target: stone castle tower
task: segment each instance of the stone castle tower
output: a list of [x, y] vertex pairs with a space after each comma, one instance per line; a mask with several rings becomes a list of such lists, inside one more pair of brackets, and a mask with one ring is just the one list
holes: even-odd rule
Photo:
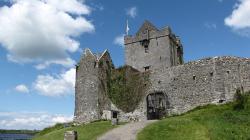
[[76, 67], [76, 78], [75, 93], [76, 91], [75, 98], [75, 110], [74, 117], [75, 115], [74, 121], [79, 122], [77, 123], [87, 122], [100, 119], [102, 115], [104, 110], [110, 110], [110, 107], [111, 103], [108, 97], [107, 92], [107, 86], [105, 81], [107, 77], [106, 73], [104, 72], [108, 69], [112, 69], [114, 67], [111, 59], [109, 54], [107, 50], [100, 54], [96, 54], [92, 53], [90, 49], [85, 49], [85, 51], [79, 63]]
[[169, 27], [166, 27], [160, 30], [159, 30], [153, 25], [148, 21], [145, 21], [144, 23], [136, 34], [135, 36], [125, 36], [124, 42], [125, 42], [125, 64], [133, 67], [141, 71], [145, 71], [150, 70], [157, 69], [165, 67], [169, 67], [178, 65], [183, 64], [183, 48], [179, 37], [178, 37], [174, 35]]
[[118, 116], [121, 121], [139, 120], [154, 119], [158, 119], [168, 115], [180, 114], [188, 111], [198, 106], [209, 104], [219, 104], [228, 102], [233, 100], [237, 88], [243, 91], [250, 91], [250, 59], [246, 58], [233, 57], [229, 56], [206, 58], [192, 62], [184, 63], [183, 58], [183, 47], [179, 38], [173, 33], [168, 26], [160, 30], [146, 20], [137, 33], [133, 36], [128, 35], [124, 37], [125, 47], [125, 64], [142, 73], [149, 73], [148, 77], [150, 84], [145, 85], [146, 90], [136, 109], [130, 112], [125, 112], [114, 105], [108, 95], [108, 88], [107, 79], [109, 78], [108, 71], [112, 70], [116, 70], [112, 62], [110, 55], [107, 50], [100, 54], [93, 54], [90, 49], [86, 49], [80, 60], [76, 68], [75, 116], [74, 121], [80, 123], [84, 123], [101, 119], [111, 119], [113, 112], [119, 112]]

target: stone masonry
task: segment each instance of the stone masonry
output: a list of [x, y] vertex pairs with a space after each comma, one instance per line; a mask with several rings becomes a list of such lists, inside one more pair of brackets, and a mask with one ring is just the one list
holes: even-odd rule
[[175, 36], [168, 26], [160, 30], [153, 26], [150, 22], [146, 21], [139, 30], [135, 36], [125, 36], [125, 60], [126, 64], [142, 72], [146, 71], [150, 72], [149, 78], [150, 84], [142, 100], [134, 111], [127, 113], [118, 108], [109, 100], [107, 86], [105, 81], [107, 77], [105, 71], [109, 69], [114, 69], [114, 67], [108, 51], [105, 51], [101, 54], [94, 54], [87, 48], [77, 67], [76, 82], [75, 118], [74, 122], [83, 123], [101, 119], [111, 119], [113, 111], [119, 111], [118, 117], [120, 121], [139, 121], [149, 119], [158, 119], [167, 116], [186, 112], [198, 106], [210, 104], [220, 104], [232, 101], [237, 88], [239, 88], [243, 91], [250, 91], [250, 59], [244, 58], [225, 56], [221, 57], [207, 58], [183, 64], [183, 48], [179, 37]]

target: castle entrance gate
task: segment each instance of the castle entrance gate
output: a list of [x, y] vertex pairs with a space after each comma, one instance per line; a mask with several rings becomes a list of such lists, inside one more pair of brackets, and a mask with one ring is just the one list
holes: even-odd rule
[[153, 93], [148, 95], [146, 99], [147, 101], [147, 119], [150, 120], [159, 119], [165, 116], [166, 114], [166, 109], [168, 104], [166, 103], [168, 102], [166, 96], [161, 92], [156, 92], [158, 93]]

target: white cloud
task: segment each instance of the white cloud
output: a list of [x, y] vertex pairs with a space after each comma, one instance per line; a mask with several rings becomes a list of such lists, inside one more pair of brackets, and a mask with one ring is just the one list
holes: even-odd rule
[[29, 90], [27, 86], [23, 84], [19, 84], [21, 85], [17, 85], [15, 88], [16, 91], [23, 93], [29, 93]]
[[94, 32], [94, 25], [88, 20], [83, 16], [91, 13], [90, 8], [86, 5], [76, 0], [13, 0], [12, 6], [4, 6], [0, 8], [0, 43], [8, 52], [8, 60], [19, 63], [26, 63], [31, 62], [35, 63], [39, 66], [43, 65], [43, 67], [48, 66], [51, 64], [59, 64], [68, 67], [72, 66], [75, 62], [70, 58], [69, 54], [77, 51], [79, 47], [79, 42], [74, 38], [83, 33], [90, 32]]
[[128, 9], [127, 8], [126, 14], [127, 12], [127, 15], [133, 18], [135, 18], [137, 15], [137, 7], [132, 7]]
[[124, 44], [124, 38], [125, 34], [122, 34], [120, 35], [115, 38], [113, 43], [116, 45], [122, 46], [123, 48]]
[[46, 61], [35, 66], [36, 69], [41, 70], [46, 68], [52, 64], [60, 64], [66, 67], [73, 67], [76, 62], [70, 58], [66, 58], [65, 60], [56, 60]]
[[217, 29], [217, 25], [214, 23], [208, 23], [208, 22], [203, 25], [208, 29]]
[[0, 112], [0, 129], [28, 129], [35, 130], [33, 129], [40, 130], [46, 127], [52, 126], [57, 123], [62, 123], [69, 122], [73, 120], [73, 116], [71, 115], [52, 114], [51, 114], [44, 112]]
[[70, 95], [74, 93], [76, 69], [72, 68], [71, 69], [58, 75], [54, 76], [48, 74], [46, 75], [38, 75], [38, 76], [35, 82], [33, 83], [34, 89], [38, 91], [40, 95], [55, 97], [61, 96]]
[[224, 22], [226, 23], [224, 24], [232, 28], [233, 30], [238, 32], [244, 35], [250, 35], [249, 32], [250, 34], [250, 0], [238, 0], [238, 2], [235, 6], [233, 10], [231, 15], [225, 18]]

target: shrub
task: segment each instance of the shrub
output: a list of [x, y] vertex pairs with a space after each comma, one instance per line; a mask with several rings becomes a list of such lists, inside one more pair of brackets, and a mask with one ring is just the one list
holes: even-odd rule
[[107, 81], [108, 93], [111, 100], [117, 107], [125, 112], [129, 112], [134, 111], [136, 107], [137, 107], [145, 93], [149, 83], [148, 77], [148, 73], [142, 73], [135, 69], [129, 66], [125, 66], [120, 68], [107, 71], [108, 78]]
[[245, 109], [247, 102], [247, 98], [248, 100], [247, 94], [244, 94], [240, 92], [242, 91], [238, 88], [236, 91], [235, 98], [235, 104], [233, 105], [233, 109], [236, 110], [241, 110]]

